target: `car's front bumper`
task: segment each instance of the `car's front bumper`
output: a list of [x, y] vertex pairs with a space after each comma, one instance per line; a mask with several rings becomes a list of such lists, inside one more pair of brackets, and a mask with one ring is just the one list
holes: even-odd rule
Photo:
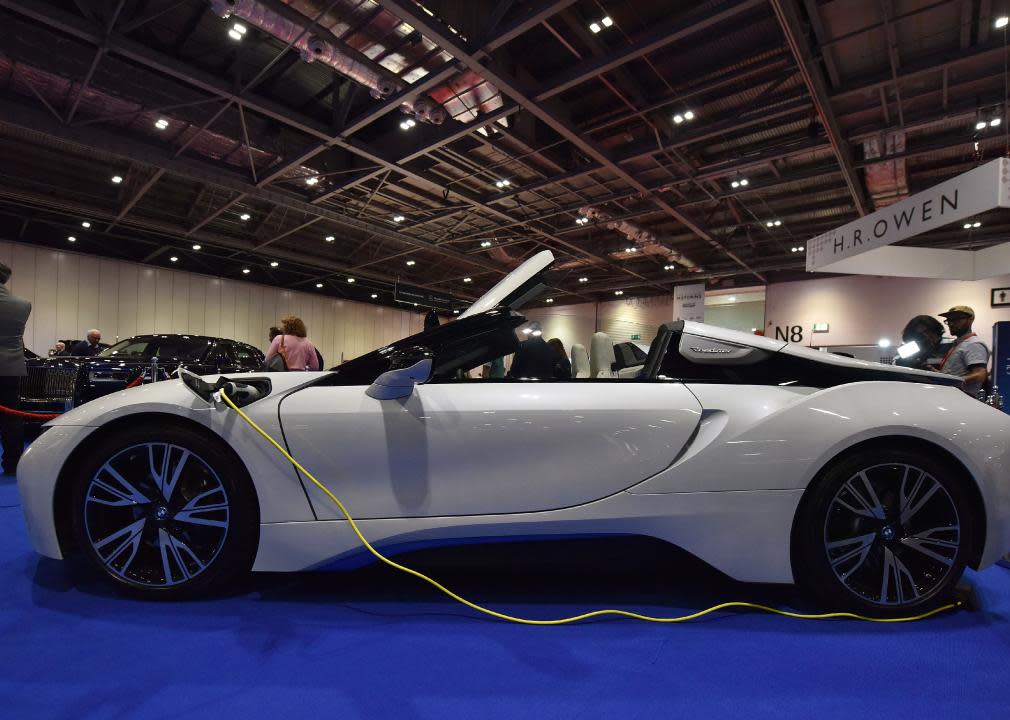
[[33, 546], [39, 554], [56, 559], [63, 558], [57, 533], [54, 497], [57, 481], [69, 455], [81, 442], [98, 428], [82, 426], [54, 426], [49, 428], [26, 450], [19, 463], [17, 474], [18, 489], [22, 500], [22, 507]]

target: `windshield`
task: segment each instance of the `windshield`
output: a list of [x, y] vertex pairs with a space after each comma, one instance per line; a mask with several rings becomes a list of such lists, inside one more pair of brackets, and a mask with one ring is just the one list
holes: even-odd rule
[[132, 338], [118, 342], [102, 352], [97, 356], [108, 358], [149, 360], [154, 357], [167, 360], [178, 360], [192, 362], [200, 361], [210, 344], [206, 339], [179, 337], [145, 337], [143, 338]]

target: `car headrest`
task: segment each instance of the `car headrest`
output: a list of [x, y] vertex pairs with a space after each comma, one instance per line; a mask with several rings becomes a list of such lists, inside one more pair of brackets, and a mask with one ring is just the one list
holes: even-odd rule
[[591, 377], [591, 371], [589, 355], [584, 345], [576, 343], [571, 346], [571, 354], [572, 378], [587, 378]]
[[614, 376], [613, 365], [616, 360], [613, 341], [606, 333], [598, 332], [592, 336], [590, 352], [590, 376], [593, 378]]

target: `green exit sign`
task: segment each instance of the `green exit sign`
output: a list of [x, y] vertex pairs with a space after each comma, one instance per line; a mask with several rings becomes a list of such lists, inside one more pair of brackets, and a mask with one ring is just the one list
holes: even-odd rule
[[813, 328], [813, 332], [818, 333], [825, 333], [829, 331], [829, 323], [814, 323]]
[[630, 336], [632, 341], [640, 340], [641, 338], [640, 334], [634, 334]]

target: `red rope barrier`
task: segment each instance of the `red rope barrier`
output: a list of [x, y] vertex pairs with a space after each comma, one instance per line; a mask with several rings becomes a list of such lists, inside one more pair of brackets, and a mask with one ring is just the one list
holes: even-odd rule
[[58, 418], [62, 413], [53, 413], [47, 414], [26, 412], [10, 408], [0, 405], [0, 414], [4, 414], [11, 415], [25, 419], [36, 420], [44, 422]]

